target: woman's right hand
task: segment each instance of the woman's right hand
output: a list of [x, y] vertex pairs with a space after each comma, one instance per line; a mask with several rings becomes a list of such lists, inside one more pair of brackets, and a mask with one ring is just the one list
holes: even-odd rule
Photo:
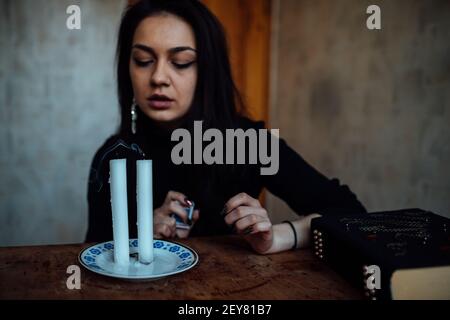
[[162, 206], [154, 210], [154, 236], [156, 239], [169, 238], [187, 238], [192, 227], [199, 217], [199, 210], [194, 210], [191, 227], [189, 230], [176, 228], [176, 219], [170, 216], [174, 213], [177, 215], [186, 223], [189, 221], [185, 210], [182, 206], [189, 206], [187, 197], [181, 193], [173, 191], [169, 191]]

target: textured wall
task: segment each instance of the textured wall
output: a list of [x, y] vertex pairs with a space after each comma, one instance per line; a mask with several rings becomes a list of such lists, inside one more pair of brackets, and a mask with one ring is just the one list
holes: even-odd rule
[[[28, 244], [78, 242], [82, 240], [87, 226], [87, 210], [86, 191], [89, 166], [95, 151], [108, 135], [114, 131], [118, 124], [118, 117], [113, 66], [116, 31], [124, 2], [119, 0], [73, 1], [49, 0], [0, 0], [0, 7], [0, 246]], [[81, 7], [82, 29], [70, 31], [66, 27], [66, 8], [73, 3]]]
[[[411, 207], [423, 207], [450, 217], [450, 2], [445, 0], [370, 1], [352, 0], [343, 1], [275, 0], [273, 40], [271, 127], [280, 128], [280, 134], [313, 165], [328, 176], [340, 178], [354, 190], [370, 211]], [[366, 27], [366, 7], [371, 4], [379, 4], [382, 14], [382, 31], [369, 31]], [[268, 207], [277, 219], [283, 219], [290, 211], [279, 201], [269, 196]]]

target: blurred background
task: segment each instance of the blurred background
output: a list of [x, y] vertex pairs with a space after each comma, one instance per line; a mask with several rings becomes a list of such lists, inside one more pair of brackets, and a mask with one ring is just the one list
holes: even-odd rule
[[[409, 0], [387, 1], [341, 0], [203, 0], [223, 23], [227, 31], [235, 79], [244, 96], [253, 118], [265, 120], [269, 128], [280, 128], [280, 135], [313, 166], [329, 177], [337, 177], [354, 191], [369, 211], [387, 210], [419, 206], [450, 218], [450, 2], [446, 0]], [[118, 24], [127, 0], [0, 0], [0, 246], [83, 242], [87, 226], [87, 181], [90, 163], [96, 150], [116, 129], [119, 123], [114, 71], [114, 54]], [[267, 193], [262, 197], [274, 222], [297, 216], [281, 201]], [[66, 28], [67, 7], [74, 4], [81, 8], [81, 30], [70, 30]], [[381, 30], [368, 30], [366, 8], [374, 3], [381, 8]]]

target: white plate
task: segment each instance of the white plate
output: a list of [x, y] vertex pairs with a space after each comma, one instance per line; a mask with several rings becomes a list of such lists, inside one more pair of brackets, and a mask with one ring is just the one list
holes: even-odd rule
[[119, 266], [114, 263], [114, 245], [113, 241], [96, 244], [81, 251], [79, 258], [80, 263], [86, 268], [91, 271], [103, 275], [118, 278], [134, 280], [156, 279], [180, 273], [189, 270], [197, 264], [198, 260], [198, 254], [192, 249], [186, 246], [180, 244], [162, 240], [153, 240], [154, 252], [154, 260], [151, 264], [147, 265], [139, 263], [138, 258], [138, 239], [129, 239], [130, 249], [130, 262], [128, 266]]

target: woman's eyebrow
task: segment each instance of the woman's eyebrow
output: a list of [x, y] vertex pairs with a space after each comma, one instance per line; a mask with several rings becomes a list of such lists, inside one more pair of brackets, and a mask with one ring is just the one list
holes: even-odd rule
[[153, 55], [155, 55], [155, 51], [153, 50], [154, 49], [145, 45], [139, 44], [134, 44], [132, 48], [140, 49], [141, 50]]
[[182, 46], [178, 47], [175, 47], [168, 50], [169, 53], [172, 54], [177, 53], [183, 51], [189, 50], [194, 52], [198, 52], [196, 50], [188, 46]]
[[[190, 51], [197, 52], [194, 48], [187, 46], [178, 46], [180, 47], [175, 47], [168, 50], [169, 55], [170, 54], [173, 54], [184, 51], [188, 50]], [[148, 46], [141, 44], [134, 44], [133, 47], [134, 48], [142, 50], [150, 54], [155, 55], [156, 55], [155, 50], [152, 48]]]

